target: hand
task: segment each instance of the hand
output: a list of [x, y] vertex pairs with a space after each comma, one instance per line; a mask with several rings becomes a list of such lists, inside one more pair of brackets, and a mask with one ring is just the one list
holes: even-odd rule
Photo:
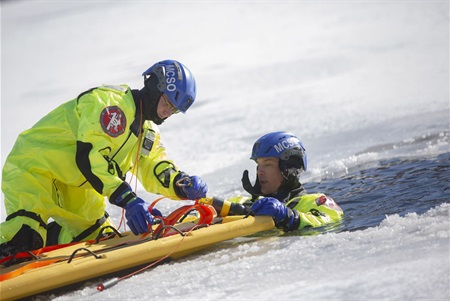
[[160, 212], [161, 211], [155, 208], [152, 208], [151, 213], [154, 217], [163, 217], [162, 213]]
[[275, 223], [283, 221], [288, 215], [288, 209], [285, 204], [284, 204], [277, 199], [270, 197], [264, 197], [255, 202], [252, 206], [251, 209], [256, 216], [266, 215], [272, 217]]
[[[140, 198], [136, 196], [136, 198], [128, 203], [125, 208], [126, 210], [125, 215], [127, 220], [127, 224], [135, 235], [142, 234], [148, 232], [148, 224], [153, 224], [153, 218], [148, 209], [150, 205]], [[158, 211], [157, 209], [153, 209], [151, 213]]]
[[187, 177], [180, 182], [183, 191], [188, 199], [193, 200], [195, 200], [206, 197], [206, 194], [208, 190], [207, 184], [199, 177], [197, 176], [190, 176], [192, 177]]
[[264, 197], [255, 202], [252, 206], [251, 209], [256, 216], [261, 215], [267, 215], [272, 217], [275, 223], [275, 226], [282, 229], [286, 232], [297, 229], [299, 229], [300, 223], [300, 218], [298, 210], [293, 210], [289, 208], [283, 203], [276, 199], [271, 197]]

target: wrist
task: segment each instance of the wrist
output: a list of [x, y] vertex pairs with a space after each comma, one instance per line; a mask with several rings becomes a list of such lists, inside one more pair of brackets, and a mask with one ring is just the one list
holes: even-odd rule
[[294, 209], [287, 208], [287, 214], [285, 218], [281, 221], [275, 223], [276, 227], [282, 229], [286, 232], [298, 229], [300, 225], [300, 221], [299, 212], [296, 210], [292, 210]]
[[189, 177], [189, 175], [181, 171], [175, 177], [173, 181], [173, 187], [176, 195], [181, 199], [187, 199], [187, 196], [183, 188], [183, 186], [177, 184], [180, 180], [184, 178]]
[[135, 200], [137, 196], [136, 195], [132, 190], [128, 183], [124, 182], [112, 193], [109, 199], [110, 203], [118, 206], [124, 208], [131, 202]]

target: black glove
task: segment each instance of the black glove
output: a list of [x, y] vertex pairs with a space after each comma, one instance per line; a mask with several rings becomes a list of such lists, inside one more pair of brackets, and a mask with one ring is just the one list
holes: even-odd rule
[[262, 194], [260, 185], [258, 177], [256, 178], [255, 185], [252, 185], [249, 178], [248, 174], [249, 174], [248, 170], [245, 170], [243, 173], [242, 180], [241, 178], [243, 188], [254, 197], [261, 196]]

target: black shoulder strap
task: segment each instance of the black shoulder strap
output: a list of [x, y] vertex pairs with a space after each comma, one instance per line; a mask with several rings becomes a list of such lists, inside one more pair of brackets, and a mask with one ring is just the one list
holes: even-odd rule
[[103, 225], [103, 224], [107, 219], [109, 216], [107, 212], [105, 212], [104, 216], [96, 221], [92, 226], [91, 226], [75, 237], [73, 238], [72, 242], [78, 242], [83, 240], [94, 232]]
[[40, 226], [44, 228], [45, 229], [47, 229], [47, 225], [37, 213], [32, 212], [21, 209], [7, 216], [6, 221], [8, 221], [16, 217], [22, 216], [30, 218], [38, 222]]

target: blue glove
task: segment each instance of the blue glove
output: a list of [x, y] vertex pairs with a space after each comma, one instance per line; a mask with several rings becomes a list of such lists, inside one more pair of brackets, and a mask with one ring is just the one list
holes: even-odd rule
[[277, 199], [270, 197], [264, 197], [255, 202], [252, 206], [251, 209], [256, 216], [266, 215], [267, 216], [271, 216], [274, 220], [275, 223], [280, 222], [286, 218], [288, 214], [288, 209], [285, 204], [284, 204]]
[[187, 198], [191, 200], [196, 200], [201, 198], [205, 198], [208, 190], [207, 184], [199, 177], [197, 176], [189, 176], [191, 177], [187, 177], [180, 182], [181, 187]]
[[293, 210], [289, 208], [283, 203], [277, 199], [270, 197], [264, 197], [255, 202], [252, 206], [251, 209], [256, 216], [266, 215], [272, 217], [275, 223], [276, 227], [283, 229], [285, 232], [297, 229], [299, 228], [300, 222], [299, 214], [297, 210]]
[[[127, 224], [135, 235], [142, 234], [148, 232], [148, 224], [153, 224], [153, 218], [148, 210], [149, 204], [137, 196], [136, 198], [128, 203], [125, 208], [126, 210], [125, 215], [127, 220]], [[158, 209], [153, 209], [152, 212], [153, 213], [157, 211], [160, 213]]]
[[156, 216], [161, 217], [163, 217], [162, 213], [157, 209], [156, 208], [152, 208], [151, 213], [152, 215], [156, 217]]

